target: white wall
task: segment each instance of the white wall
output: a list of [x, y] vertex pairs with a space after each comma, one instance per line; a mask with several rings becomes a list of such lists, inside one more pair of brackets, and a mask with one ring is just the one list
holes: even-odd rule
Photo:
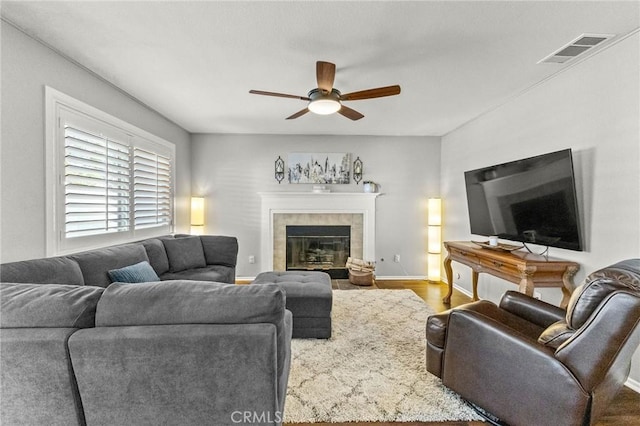
[[[378, 276], [403, 276], [426, 277], [426, 198], [439, 195], [440, 179], [440, 139], [431, 137], [327, 136], [257, 135], [225, 135], [199, 134], [192, 137], [192, 185], [194, 194], [206, 196], [206, 233], [233, 235], [238, 237], [240, 247], [237, 273], [238, 277], [251, 277], [260, 273], [260, 198], [257, 192], [298, 191], [311, 191], [311, 185], [290, 184], [285, 180], [279, 185], [274, 178], [274, 162], [279, 155], [286, 161], [288, 152], [349, 152], [355, 159], [358, 155], [364, 163], [364, 180], [373, 180], [381, 185], [376, 211], [376, 252]], [[362, 192], [362, 182], [358, 185], [353, 183], [346, 185], [328, 185], [335, 192]], [[393, 262], [393, 254], [401, 254], [401, 264]], [[256, 264], [248, 264], [248, 255], [256, 255]]]
[[1, 90], [2, 118], [0, 161], [1, 166], [0, 195], [0, 260], [6, 262], [46, 256], [45, 237], [45, 216], [51, 212], [45, 212], [45, 192], [52, 189], [45, 188], [45, 161], [44, 98], [45, 84], [52, 87], [162, 138], [176, 144], [176, 182], [177, 230], [183, 232], [188, 231], [188, 199], [190, 195], [190, 137], [187, 132], [125, 94], [31, 38], [4, 21], [1, 21]]
[[[459, 240], [480, 239], [470, 234], [463, 171], [566, 148], [573, 148], [578, 200], [582, 216], [586, 248], [584, 253], [551, 248], [551, 256], [577, 261], [582, 266], [574, 283], [579, 284], [586, 274], [620, 260], [640, 257], [640, 85], [639, 34], [632, 36], [543, 83], [514, 100], [443, 137], [441, 170], [442, 194], [445, 201], [444, 240]], [[496, 302], [504, 291], [516, 286], [481, 273], [479, 283], [479, 296]], [[467, 290], [471, 289], [470, 269], [453, 262], [454, 272], [462, 275], [455, 283]], [[559, 289], [542, 289], [543, 300], [558, 304], [562, 295]], [[630, 377], [640, 382], [640, 352], [636, 352]]]

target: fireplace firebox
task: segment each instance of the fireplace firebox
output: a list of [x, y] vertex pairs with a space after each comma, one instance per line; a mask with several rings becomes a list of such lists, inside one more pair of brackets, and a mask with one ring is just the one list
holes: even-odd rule
[[315, 270], [327, 272], [333, 278], [348, 278], [348, 272], [346, 268], [346, 262], [350, 254], [350, 246], [351, 230], [350, 226], [312, 226], [297, 225], [293, 226], [286, 226], [286, 270]]

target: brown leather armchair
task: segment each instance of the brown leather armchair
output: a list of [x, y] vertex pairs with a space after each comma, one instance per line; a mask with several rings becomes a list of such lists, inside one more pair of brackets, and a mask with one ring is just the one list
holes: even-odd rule
[[514, 291], [506, 292], [498, 305], [483, 300], [467, 304], [429, 317], [427, 321], [427, 370], [442, 379], [443, 384], [503, 423], [511, 425], [589, 425], [594, 423], [622, 387], [629, 374], [632, 355], [640, 344], [640, 258], [621, 262], [593, 273], [573, 292], [566, 311], [557, 307]]

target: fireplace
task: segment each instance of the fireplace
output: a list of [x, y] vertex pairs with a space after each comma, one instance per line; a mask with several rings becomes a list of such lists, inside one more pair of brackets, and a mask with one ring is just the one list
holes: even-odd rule
[[333, 278], [347, 278], [346, 262], [350, 254], [351, 226], [307, 226], [286, 226], [286, 270], [316, 270], [326, 272]]
[[350, 226], [350, 246], [349, 251], [351, 256], [369, 261], [375, 261], [375, 222], [376, 198], [381, 194], [377, 193], [312, 193], [290, 192], [259, 193], [262, 199], [261, 206], [261, 268], [265, 271], [273, 270], [280, 271], [286, 270], [286, 227], [295, 225], [316, 226]]

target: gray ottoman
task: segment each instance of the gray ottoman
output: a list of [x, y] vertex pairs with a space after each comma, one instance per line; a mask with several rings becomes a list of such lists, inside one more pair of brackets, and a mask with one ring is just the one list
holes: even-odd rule
[[329, 338], [331, 334], [332, 289], [330, 276], [325, 272], [305, 271], [274, 271], [260, 273], [251, 284], [276, 284], [286, 291], [286, 308], [292, 312], [293, 318], [293, 338]]

